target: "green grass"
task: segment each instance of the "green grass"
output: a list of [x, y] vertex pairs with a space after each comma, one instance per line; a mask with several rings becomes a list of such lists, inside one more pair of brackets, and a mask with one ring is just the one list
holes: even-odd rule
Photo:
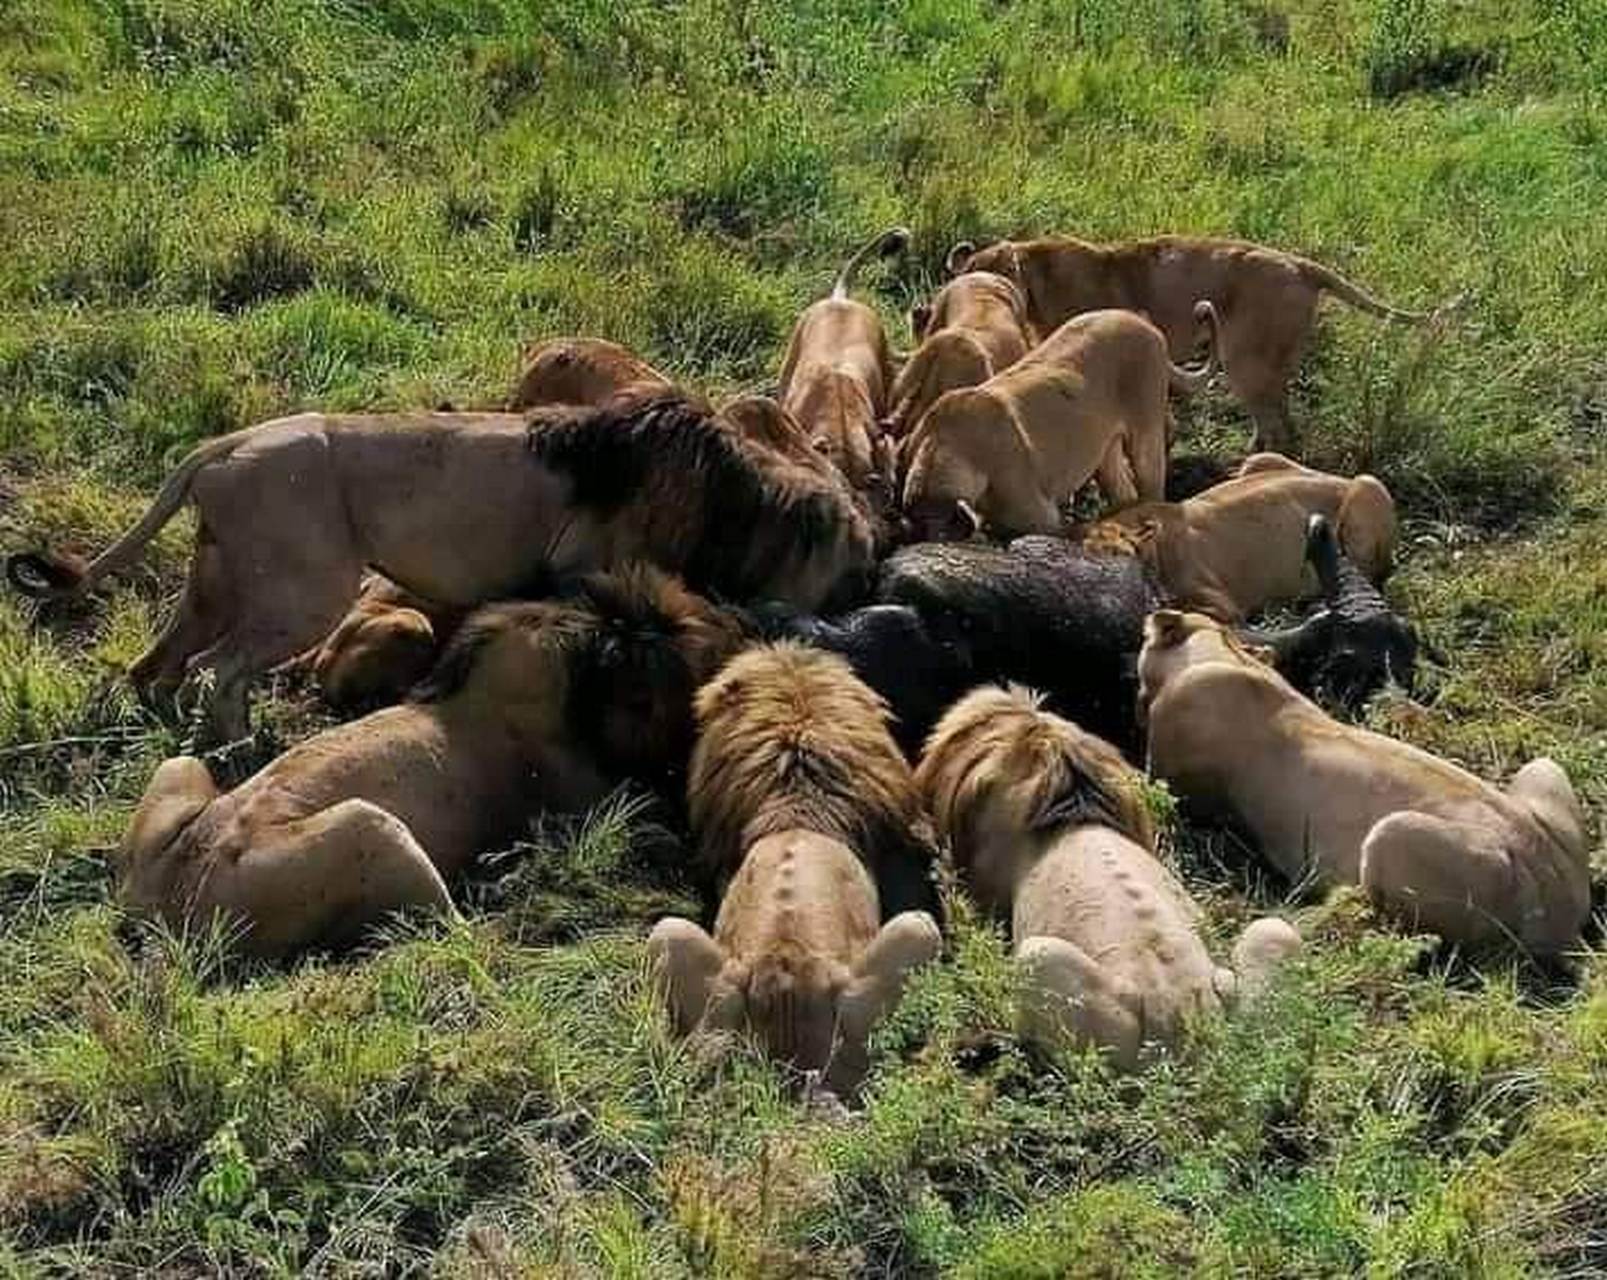
[[[798, 308], [824, 290], [846, 250], [893, 221], [913, 227], [913, 255], [863, 279], [897, 341], [955, 238], [1059, 230], [1101, 237], [1174, 230], [1242, 235], [1310, 252], [1405, 306], [1468, 298], [1444, 330], [1422, 335], [1329, 307], [1296, 395], [1314, 460], [1383, 475], [1408, 511], [1405, 562], [1391, 589], [1448, 659], [1420, 704], [1381, 700], [1371, 721], [1500, 779], [1537, 751], [1557, 755], [1597, 817], [1607, 800], [1607, 96], [1607, 10], [1599, 0], [1030, 0], [1021, 4], [421, 0], [9, 0], [0, 10], [0, 539], [102, 542], [130, 519], [177, 456], [202, 437], [295, 408], [487, 402], [505, 392], [520, 337], [600, 332], [714, 393], [768, 383]], [[579, 829], [548, 825], [460, 888], [469, 923], [451, 930], [406, 924], [363, 953], [263, 971], [224, 961], [218, 940], [170, 938], [118, 917], [106, 856], [153, 766], [188, 736], [148, 719], [117, 680], [180, 585], [187, 533], [176, 524], [141, 569], [92, 606], [37, 617], [0, 600], [0, 1273], [34, 1274], [400, 1272], [637, 1275], [1600, 1274], [1607, 1261], [1607, 965], [1594, 948], [1544, 971], [1510, 956], [1453, 954], [1395, 932], [1352, 899], [1294, 907], [1311, 954], [1267, 1006], [1202, 1028], [1185, 1054], [1129, 1080], [1082, 1059], [1047, 1061], [1012, 1040], [1004, 940], [956, 898], [948, 964], [922, 977], [879, 1041], [864, 1115], [836, 1124], [791, 1101], [775, 1071], [739, 1046], [712, 1056], [673, 1042], [645, 986], [640, 941], [658, 914], [693, 909], [678, 847], [640, 807], [610, 808]], [[1285, 891], [1217, 837], [1176, 831], [1172, 851], [1221, 942]], [[256, 758], [320, 722], [300, 692], [270, 699]], [[1235, 406], [1216, 399], [1186, 415], [1192, 440], [1231, 449], [1248, 431]]]

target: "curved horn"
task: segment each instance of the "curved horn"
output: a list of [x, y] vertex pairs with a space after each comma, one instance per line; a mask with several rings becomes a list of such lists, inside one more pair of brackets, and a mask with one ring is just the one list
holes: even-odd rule
[[1316, 571], [1325, 597], [1331, 606], [1337, 603], [1340, 591], [1339, 552], [1338, 543], [1331, 522], [1322, 513], [1314, 513], [1308, 518], [1306, 540], [1306, 557]]
[[946, 275], [951, 278], [959, 274], [964, 270], [961, 260], [968, 260], [976, 251], [977, 245], [971, 240], [960, 240], [953, 245], [946, 256], [944, 262], [944, 267]]

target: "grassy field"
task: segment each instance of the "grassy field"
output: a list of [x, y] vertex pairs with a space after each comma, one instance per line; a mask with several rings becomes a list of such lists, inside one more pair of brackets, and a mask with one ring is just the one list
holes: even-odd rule
[[[506, 390], [519, 336], [598, 332], [714, 393], [769, 382], [797, 309], [825, 289], [845, 249], [893, 221], [914, 228], [914, 254], [864, 281], [896, 338], [955, 238], [1059, 230], [1101, 237], [1171, 230], [1235, 234], [1301, 249], [1408, 307], [1467, 295], [1454, 320], [1431, 334], [1389, 327], [1330, 305], [1296, 397], [1314, 460], [1382, 474], [1409, 511], [1404, 565], [1390, 589], [1447, 659], [1418, 704], [1385, 696], [1371, 720], [1499, 780], [1542, 750], [1568, 767], [1596, 822], [1607, 804], [1607, 10], [1603, 0], [804, 0], [553, 0], [0, 0], [0, 542], [100, 544], [139, 509], [169, 464], [199, 438], [291, 408], [490, 402]], [[111, 904], [108, 852], [153, 766], [187, 738], [143, 714], [117, 678], [177, 590], [188, 535], [175, 526], [143, 568], [89, 606], [38, 616], [0, 599], [0, 1273], [15, 1274], [1088, 1275], [1597, 1275], [1607, 1270], [1607, 967], [1599, 929], [1568, 964], [1457, 954], [1389, 929], [1352, 898], [1287, 904], [1311, 941], [1309, 959], [1255, 1012], [1202, 1027], [1185, 1054], [1125, 1080], [1087, 1059], [1045, 1061], [1011, 1039], [1004, 940], [956, 897], [949, 963], [925, 975], [879, 1039], [864, 1114], [835, 1125], [791, 1102], [776, 1072], [744, 1051], [711, 1062], [672, 1042], [644, 981], [640, 938], [664, 910], [696, 910], [675, 867], [685, 850], [628, 799], [577, 825], [545, 825], [461, 888], [469, 921], [457, 929], [403, 928], [365, 953], [261, 972], [122, 919]], [[1176, 830], [1169, 846], [1221, 940], [1288, 892], [1216, 836]], [[306, 695], [284, 687], [240, 769], [317, 721]], [[1186, 414], [1187, 447], [1242, 449], [1243, 415], [1215, 400]]]

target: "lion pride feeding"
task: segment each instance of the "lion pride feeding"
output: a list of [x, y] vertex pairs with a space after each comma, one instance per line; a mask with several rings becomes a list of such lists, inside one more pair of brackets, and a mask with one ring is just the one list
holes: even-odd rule
[[[909, 235], [896, 227], [865, 244], [793, 328], [777, 397], [735, 393], [718, 412], [657, 370], [685, 366], [675, 351], [645, 357], [603, 337], [558, 337], [527, 345], [510, 413], [295, 414], [204, 442], [179, 464], [141, 520], [93, 561], [40, 551], [10, 556], [7, 577], [32, 597], [79, 595], [130, 566], [186, 501], [200, 515], [188, 585], [172, 623], [127, 675], [147, 695], [211, 670], [214, 736], [242, 738], [251, 680], [300, 656], [337, 708], [408, 699], [305, 738], [230, 791], [196, 755], [161, 764], [123, 840], [117, 871], [125, 905], [188, 928], [222, 917], [243, 949], [269, 958], [352, 940], [389, 911], [413, 905], [455, 914], [449, 882], [477, 856], [517, 839], [534, 814], [584, 809], [624, 782], [649, 792], [698, 850], [682, 870], [704, 895], [702, 916], [658, 920], [646, 948], [677, 1031], [747, 1033], [812, 1084], [851, 1100], [874, 1065], [869, 1034], [945, 946], [940, 921], [967, 893], [1013, 928], [1020, 1033], [1053, 1051], [1090, 1044], [1121, 1068], [1189, 1050], [1190, 1026], [1271, 987], [1304, 944], [1294, 926], [1270, 915], [1249, 925], [1223, 966], [1151, 806], [1163, 780], [1185, 801], [1188, 819], [1234, 822], [1287, 881], [1361, 884], [1391, 916], [1458, 942], [1566, 952], [1586, 928], [1591, 890], [1584, 816], [1568, 778], [1550, 759], [1531, 760], [1504, 790], [1409, 745], [1345, 722], [1385, 683], [1412, 693], [1419, 641], [1380, 586], [1403, 539], [1394, 497], [1375, 476], [1325, 473], [1282, 454], [1255, 454], [1219, 483], [1169, 504], [1170, 393], [1198, 391], [1221, 365], [1266, 441], [1289, 447], [1284, 392], [1325, 290], [1378, 315], [1416, 321], [1308, 259], [1255, 245], [1174, 237], [1103, 247], [1063, 238], [1004, 242], [950, 254], [951, 281], [915, 313], [916, 351], [901, 362], [875, 305], [847, 297], [855, 268], [874, 253], [902, 254]], [[1320, 591], [1326, 604], [1301, 621], [1252, 619]], [[1326, 711], [1283, 680], [1268, 660], [1332, 702]], [[1200, 369], [1173, 364], [1200, 336], [1210, 349]]]

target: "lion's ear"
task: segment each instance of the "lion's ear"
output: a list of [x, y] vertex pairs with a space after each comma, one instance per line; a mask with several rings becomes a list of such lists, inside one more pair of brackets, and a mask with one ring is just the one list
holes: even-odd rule
[[912, 307], [910, 311], [910, 320], [912, 331], [917, 342], [924, 340], [932, 315], [932, 308], [929, 304], [921, 303]]
[[1162, 647], [1173, 647], [1182, 641], [1186, 630], [1184, 613], [1174, 609], [1160, 609], [1151, 613], [1146, 624], [1147, 638], [1153, 643]]

